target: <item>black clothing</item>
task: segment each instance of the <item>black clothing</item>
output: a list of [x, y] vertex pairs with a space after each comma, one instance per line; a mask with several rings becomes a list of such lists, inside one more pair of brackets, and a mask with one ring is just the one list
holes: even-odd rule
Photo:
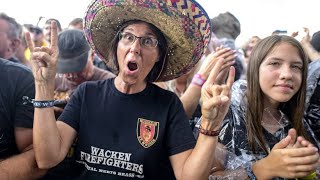
[[148, 83], [146, 88], [141, 92], [134, 94], [124, 94], [117, 90], [114, 84], [114, 78], [106, 80], [82, 83], [74, 93], [59, 119], [74, 128], [78, 133], [78, 140], [75, 154], [78, 167], [78, 175], [77, 179], [175, 179], [172, 167], [169, 160], [169, 156], [183, 152], [194, 147], [195, 141], [182, 105], [179, 99], [174, 93], [164, 90], [153, 84]]
[[10, 61], [0, 58], [0, 83], [1, 81], [0, 90], [0, 160], [5, 158], [19, 153], [16, 144], [14, 131], [15, 127], [32, 128], [33, 126], [33, 117], [34, 109], [32, 104], [28, 104], [24, 105], [22, 97], [27, 96], [34, 99], [35, 91], [34, 79], [32, 73], [28, 68], [20, 64], [10, 62]]
[[308, 76], [307, 83], [307, 88], [306, 105], [306, 109], [305, 118], [308, 123], [315, 134], [317, 138], [319, 142], [320, 138], [320, 60], [317, 60], [309, 64]]

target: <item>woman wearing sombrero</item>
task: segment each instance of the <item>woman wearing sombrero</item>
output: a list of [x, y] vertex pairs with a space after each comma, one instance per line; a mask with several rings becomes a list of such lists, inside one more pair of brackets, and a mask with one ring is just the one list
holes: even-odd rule
[[152, 83], [156, 81], [165, 81], [178, 77], [187, 72], [198, 62], [208, 42], [210, 31], [209, 19], [205, 11], [193, 0], [176, 1], [96, 0], [89, 5], [85, 18], [85, 34], [90, 45], [117, 73], [117, 77], [109, 80], [81, 84], [70, 100], [63, 113], [56, 122], [54, 115], [53, 106], [53, 91], [58, 53], [56, 23], [52, 23], [52, 42], [51, 47], [34, 48], [27, 33], [28, 44], [32, 52], [32, 64], [36, 87], [36, 96], [33, 102], [35, 107], [34, 130], [34, 148], [38, 166], [43, 169], [51, 168], [63, 160], [75, 138], [77, 137], [76, 158], [78, 174], [75, 179], [207, 179], [214, 162], [214, 152], [221, 122], [225, 115], [229, 105], [229, 90], [233, 82], [234, 74], [234, 68], [230, 68], [229, 77], [225, 85], [213, 85], [223, 61], [218, 62], [202, 88], [202, 120], [199, 137], [196, 141], [188, 124], [188, 118], [178, 97], [173, 93], [162, 89]]

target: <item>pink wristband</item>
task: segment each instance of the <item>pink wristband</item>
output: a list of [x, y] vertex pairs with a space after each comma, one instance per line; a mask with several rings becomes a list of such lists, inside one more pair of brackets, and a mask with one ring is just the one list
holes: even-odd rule
[[195, 74], [193, 77], [192, 82], [191, 80], [191, 84], [198, 85], [196, 86], [202, 87], [203, 85], [206, 81], [200, 74]]

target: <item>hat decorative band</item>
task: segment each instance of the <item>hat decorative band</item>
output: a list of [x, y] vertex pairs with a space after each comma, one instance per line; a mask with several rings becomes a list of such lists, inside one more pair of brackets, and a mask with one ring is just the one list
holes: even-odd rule
[[95, 50], [98, 55], [106, 61], [108, 66], [112, 66], [112, 62], [108, 62], [108, 57], [110, 45], [120, 26], [125, 22], [131, 20], [141, 20], [154, 25], [163, 33], [168, 43], [168, 49], [166, 59], [166, 63], [158, 81], [164, 81], [173, 79], [181, 75], [186, 73], [195, 66], [200, 59], [209, 41], [211, 33], [210, 20], [204, 9], [194, 0], [93, 0], [86, 11], [84, 28], [87, 39], [91, 47]]

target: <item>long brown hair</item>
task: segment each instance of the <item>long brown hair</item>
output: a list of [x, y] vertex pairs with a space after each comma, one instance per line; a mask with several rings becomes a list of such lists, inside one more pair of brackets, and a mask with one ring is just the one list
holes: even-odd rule
[[263, 134], [261, 122], [262, 120], [264, 109], [265, 108], [263, 103], [264, 94], [261, 89], [259, 81], [259, 70], [260, 66], [266, 57], [274, 48], [276, 46], [284, 42], [288, 43], [295, 47], [298, 51], [299, 55], [303, 62], [302, 73], [302, 80], [301, 85], [297, 93], [287, 102], [280, 105], [280, 109], [289, 119], [292, 125], [296, 130], [298, 135], [301, 135], [307, 138], [306, 133], [304, 129], [303, 122], [303, 117], [306, 94], [306, 82], [308, 63], [307, 55], [305, 53], [301, 45], [298, 41], [293, 38], [289, 36], [285, 36], [273, 35], [275, 36], [270, 36], [260, 41], [254, 48], [250, 57], [248, 65], [247, 76], [247, 94], [246, 94], [248, 103], [247, 108], [247, 128], [248, 140], [249, 144], [254, 152], [259, 148], [262, 148], [267, 154], [268, 152]]

